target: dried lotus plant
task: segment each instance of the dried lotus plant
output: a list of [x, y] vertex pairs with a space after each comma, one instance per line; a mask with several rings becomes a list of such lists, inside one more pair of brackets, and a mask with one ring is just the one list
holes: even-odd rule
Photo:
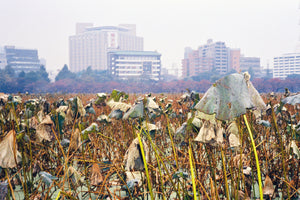
[[[141, 149], [138, 138], [135, 138], [130, 145], [128, 149], [125, 154], [124, 158], [125, 168], [126, 171], [143, 171], [144, 169], [144, 164], [142, 156]], [[149, 150], [148, 146], [145, 141], [142, 140], [143, 145], [145, 154], [146, 156], [146, 161], [150, 160], [149, 159]]]
[[97, 163], [93, 163], [91, 169], [91, 178], [90, 176], [91, 185], [95, 186], [99, 186], [103, 181], [103, 177], [101, 173], [99, 165]]
[[18, 164], [21, 160], [21, 155], [17, 150], [16, 136], [16, 132], [13, 130], [11, 130], [3, 139], [0, 143], [0, 167], [5, 168], [13, 168], [17, 166], [17, 162]]

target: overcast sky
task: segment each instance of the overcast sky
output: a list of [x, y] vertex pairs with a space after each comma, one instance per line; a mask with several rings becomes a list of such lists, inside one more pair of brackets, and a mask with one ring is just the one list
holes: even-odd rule
[[18, 47], [38, 49], [40, 58], [45, 58], [47, 71], [60, 68], [69, 63], [68, 52], [68, 37], [75, 34], [75, 23], [80, 22], [92, 22], [95, 26], [116, 25], [123, 23], [137, 24], [137, 35], [144, 38], [144, 50], [156, 50], [162, 54], [162, 66], [169, 68], [174, 63], [180, 67], [184, 52], [184, 48], [189, 46], [195, 49], [211, 38], [215, 41], [224, 41], [228, 47], [240, 48], [243, 55], [260, 57], [262, 65], [266, 67], [267, 61], [272, 67], [272, 58], [281, 54], [293, 52], [298, 42], [300, 31], [299, 22], [300, 18], [299, 1], [295, 0], [146, 0], [25, 0], [2, 0], [0, 7], [0, 46], [11, 45]]

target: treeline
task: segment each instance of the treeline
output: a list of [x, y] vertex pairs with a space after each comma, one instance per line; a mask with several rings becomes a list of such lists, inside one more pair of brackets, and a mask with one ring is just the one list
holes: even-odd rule
[[[186, 91], [186, 89], [194, 90], [198, 92], [203, 93], [211, 86], [213, 82], [222, 76], [216, 74], [212, 77], [203, 76], [193, 77], [189, 79], [168, 81], [155, 81], [147, 79], [137, 79], [121, 80], [115, 79], [107, 74], [106, 71], [98, 71], [94, 70], [90, 67], [83, 71], [78, 73], [74, 73], [69, 70], [67, 65], [65, 65], [55, 78], [55, 82], [51, 83], [44, 66], [41, 66], [39, 71], [33, 72], [23, 72], [16, 74], [10, 66], [6, 66], [4, 70], [0, 70], [0, 92], [9, 93], [23, 93], [27, 92], [32, 93], [87, 93], [110, 92], [114, 89], [118, 89], [130, 93], [143, 93], [147, 92], [158, 93], [178, 93]], [[251, 80], [256, 89], [261, 93], [278, 92], [284, 92], [286, 87], [292, 92], [300, 92], [300, 75], [291, 75], [284, 80], [268, 78], [254, 78]]]

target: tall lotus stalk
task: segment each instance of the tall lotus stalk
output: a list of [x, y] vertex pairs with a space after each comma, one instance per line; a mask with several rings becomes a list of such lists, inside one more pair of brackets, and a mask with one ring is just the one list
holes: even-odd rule
[[[140, 132], [137, 133], [140, 146], [143, 160], [144, 165], [147, 178], [149, 193], [150, 191], [151, 200], [153, 200], [154, 199], [153, 194], [152, 187], [149, 174], [147, 164], [144, 150], [142, 141], [140, 136]], [[141, 130], [142, 132], [142, 129]]]
[[249, 137], [250, 137], [253, 150], [255, 156], [257, 172], [259, 187], [259, 189], [260, 199], [263, 200], [262, 182], [261, 178], [261, 174], [259, 162], [257, 153], [256, 148], [256, 146], [253, 138], [251, 129], [250, 129], [246, 115], [243, 115], [244, 119], [245, 122], [249, 133]]
[[189, 146], [189, 160], [191, 171], [191, 175], [193, 187], [193, 192], [194, 200], [197, 200], [196, 187], [195, 177], [194, 170], [192, 155], [191, 144]]

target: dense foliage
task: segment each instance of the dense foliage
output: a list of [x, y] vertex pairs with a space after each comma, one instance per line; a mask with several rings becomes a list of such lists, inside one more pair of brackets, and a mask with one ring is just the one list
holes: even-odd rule
[[[65, 65], [55, 78], [55, 82], [51, 84], [44, 66], [41, 67], [39, 71], [26, 73], [22, 71], [18, 76], [10, 66], [0, 71], [0, 84], [1, 92], [10, 93], [15, 93], [19, 92], [23, 93], [27, 92], [32, 93], [40, 93], [69, 92], [73, 93], [78, 92], [83, 93], [106, 92], [110, 92], [115, 88], [131, 93], [153, 92], [158, 93], [166, 92], [171, 93], [176, 93], [184, 91], [188, 88], [195, 91], [203, 93], [210, 87], [212, 83], [219, 79], [222, 75], [210, 72], [201, 74], [201, 75], [182, 80], [174, 80], [170, 81], [164, 80], [158, 81], [154, 81], [147, 79], [140, 79], [118, 80], [108, 75], [106, 71], [102, 71], [92, 70], [91, 66], [84, 71], [78, 73], [74, 73], [69, 70], [67, 65]], [[253, 84], [259, 92], [284, 92], [285, 88], [287, 88], [292, 92], [300, 92], [300, 75], [290, 75], [285, 80], [268, 78], [254, 78], [251, 80]]]

